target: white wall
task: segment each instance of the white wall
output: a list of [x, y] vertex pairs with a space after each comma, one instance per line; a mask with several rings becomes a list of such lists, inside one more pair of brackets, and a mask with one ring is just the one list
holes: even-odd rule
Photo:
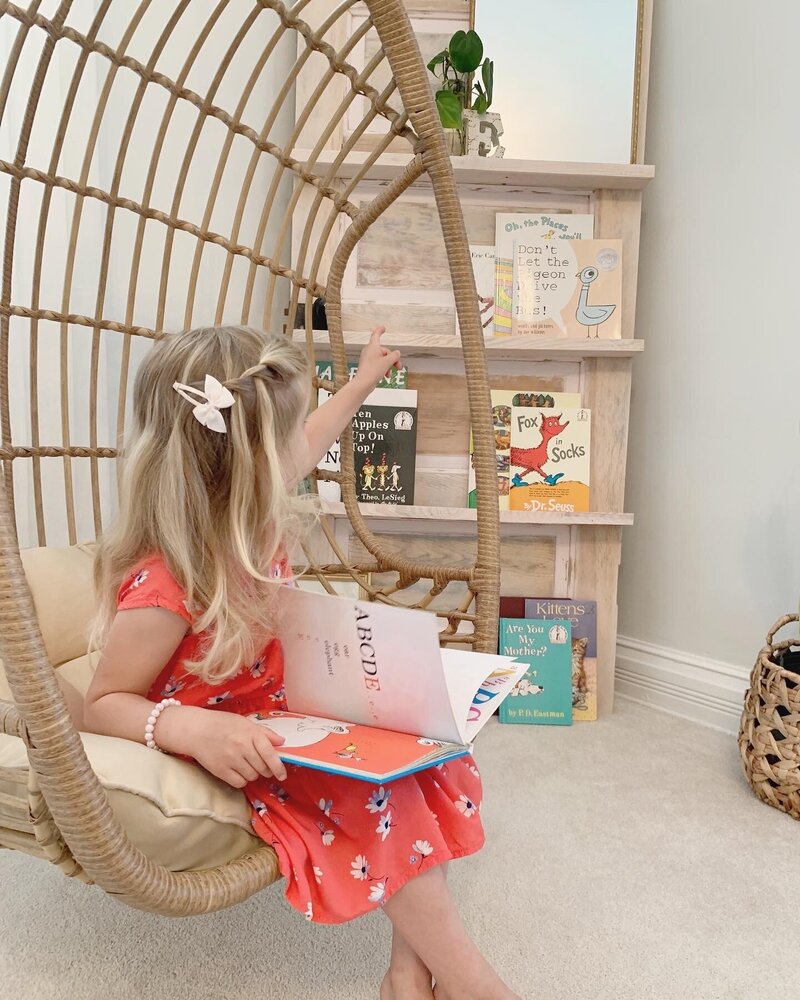
[[[636, 527], [626, 530], [620, 588], [620, 690], [682, 710], [670, 701], [674, 682], [690, 703], [695, 679], [723, 691], [728, 721], [739, 712], [742, 686], [769, 625], [784, 612], [797, 609], [800, 592], [800, 320], [796, 303], [800, 292], [800, 136], [798, 129], [800, 6], [795, 0], [724, 3], [719, 0], [656, 0], [646, 154], [658, 172], [645, 197], [637, 334], [646, 340], [645, 356], [635, 364], [626, 507], [636, 513]], [[723, 722], [709, 702], [704, 721]]]

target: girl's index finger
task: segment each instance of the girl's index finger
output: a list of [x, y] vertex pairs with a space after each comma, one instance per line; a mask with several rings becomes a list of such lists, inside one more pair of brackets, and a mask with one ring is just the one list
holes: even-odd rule
[[380, 339], [382, 335], [386, 332], [386, 326], [378, 326], [372, 330], [370, 341], [375, 344], [380, 344]]

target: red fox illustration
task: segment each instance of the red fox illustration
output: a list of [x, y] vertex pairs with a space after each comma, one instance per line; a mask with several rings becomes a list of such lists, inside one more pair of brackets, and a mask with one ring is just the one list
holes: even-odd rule
[[532, 471], [538, 473], [543, 479], [547, 479], [547, 473], [542, 468], [548, 460], [548, 447], [550, 440], [564, 431], [570, 422], [561, 423], [562, 415], [545, 417], [543, 413], [541, 427], [542, 441], [534, 448], [520, 448], [512, 446], [510, 458], [512, 467], [523, 468], [523, 477]]

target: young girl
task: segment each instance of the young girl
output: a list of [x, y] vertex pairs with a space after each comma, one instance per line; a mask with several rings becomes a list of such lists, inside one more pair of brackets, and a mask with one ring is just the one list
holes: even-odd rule
[[381, 346], [378, 328], [362, 353], [356, 378], [307, 418], [310, 382], [305, 353], [287, 339], [237, 327], [192, 330], [163, 338], [140, 366], [135, 387], [135, 437], [126, 455], [119, 522], [101, 541], [95, 570], [100, 605], [94, 640], [102, 653], [85, 705], [87, 728], [191, 759], [222, 780], [243, 791], [253, 807], [252, 829], [277, 851], [289, 903], [310, 920], [337, 924], [382, 906], [394, 927], [390, 967], [381, 987], [381, 1000], [431, 999], [433, 977], [440, 1000], [513, 997], [465, 933], [444, 879], [447, 861], [479, 851], [484, 839], [479, 812], [482, 785], [471, 757], [375, 788], [359, 781], [282, 764], [276, 750], [283, 739], [245, 716], [267, 709], [285, 709], [282, 652], [274, 633], [275, 580], [290, 582], [287, 552], [302, 530], [291, 500], [295, 485], [312, 470], [389, 367], [400, 364], [400, 355]]

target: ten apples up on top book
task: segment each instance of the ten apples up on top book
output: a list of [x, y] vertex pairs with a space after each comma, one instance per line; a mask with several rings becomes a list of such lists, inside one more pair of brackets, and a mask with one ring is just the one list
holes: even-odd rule
[[511, 657], [439, 648], [437, 619], [433, 613], [303, 591], [295, 587], [281, 586], [278, 635], [283, 647], [287, 711], [267, 710], [250, 717], [279, 733], [286, 741], [276, 749], [284, 762], [370, 781], [386, 782], [469, 754], [472, 741], [529, 666]]

